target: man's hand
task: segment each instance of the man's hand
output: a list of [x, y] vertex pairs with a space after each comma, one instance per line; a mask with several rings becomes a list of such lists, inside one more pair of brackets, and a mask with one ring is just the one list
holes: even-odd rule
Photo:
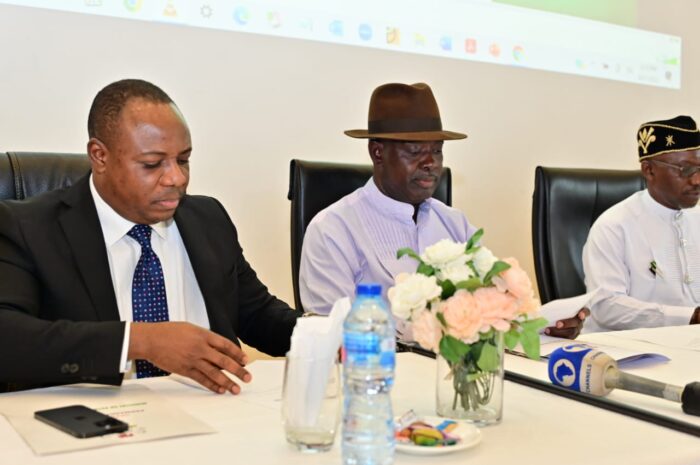
[[228, 391], [234, 394], [240, 393], [240, 386], [226, 376], [221, 370], [226, 370], [247, 384], [252, 379], [251, 374], [243, 368], [249, 360], [240, 347], [224, 337], [189, 323], [183, 322], [141, 323], [133, 322], [131, 326], [128, 360], [144, 359], [164, 370], [191, 378], [214, 392], [222, 394]]
[[560, 320], [556, 322], [555, 326], [547, 327], [544, 332], [546, 335], [556, 337], [570, 339], [575, 339], [582, 330], [584, 321], [590, 314], [589, 308], [582, 308], [575, 317]]

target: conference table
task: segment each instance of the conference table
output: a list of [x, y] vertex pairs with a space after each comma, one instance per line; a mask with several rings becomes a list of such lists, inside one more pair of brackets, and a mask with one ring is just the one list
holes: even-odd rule
[[[5, 418], [0, 417], [0, 464], [95, 464], [104, 465], [142, 464], [252, 463], [259, 464], [341, 464], [339, 437], [330, 452], [305, 455], [286, 444], [281, 421], [281, 394], [284, 360], [257, 360], [250, 365], [253, 382], [245, 386], [240, 396], [216, 395], [174, 377], [124, 381], [126, 386], [139, 385], [212, 428], [213, 433], [181, 437], [49, 455], [36, 455]], [[700, 438], [515, 383], [505, 381], [504, 416], [501, 424], [482, 428], [482, 441], [475, 447], [439, 456], [419, 456], [396, 453], [395, 464], [431, 463], [440, 464], [589, 464], [700, 464]], [[582, 335], [581, 341], [665, 354], [670, 358], [669, 362], [636, 368], [630, 372], [672, 383], [683, 384], [700, 378], [700, 353], [697, 348], [672, 347], [633, 332]], [[434, 415], [435, 360], [413, 353], [399, 353], [397, 357], [396, 381], [392, 394], [395, 415], [411, 409], [422, 415]], [[629, 393], [615, 391], [610, 398], [700, 426], [700, 418], [682, 414], [678, 404]], [[546, 380], [546, 361], [534, 361], [513, 355], [506, 355], [505, 369], [539, 379]], [[15, 406], [23, 406], [35, 392], [0, 394], [0, 403], [11, 399]], [[700, 325], [691, 330], [684, 329], [682, 340], [700, 341]], [[60, 397], [67, 389], [63, 387], [40, 390], [39, 394], [53, 394]], [[117, 401], [124, 391], [114, 387], [110, 393]], [[33, 414], [28, 407], [26, 415]]]

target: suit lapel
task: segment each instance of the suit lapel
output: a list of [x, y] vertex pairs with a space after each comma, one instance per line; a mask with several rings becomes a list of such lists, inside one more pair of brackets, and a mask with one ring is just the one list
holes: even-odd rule
[[176, 211], [175, 220], [200, 289], [204, 299], [211, 329], [220, 334], [235, 340], [235, 335], [231, 333], [233, 327], [228, 315], [223, 297], [225, 292], [224, 285], [224, 271], [220, 269], [220, 261], [210, 245], [206, 227], [202, 220], [195, 215], [189, 207], [188, 197], [185, 197]]
[[89, 174], [80, 180], [75, 186], [67, 191], [63, 200], [69, 207], [59, 217], [59, 222], [63, 230], [79, 271], [100, 321], [111, 321], [120, 319], [109, 267], [108, 259], [101, 227], [89, 186]]

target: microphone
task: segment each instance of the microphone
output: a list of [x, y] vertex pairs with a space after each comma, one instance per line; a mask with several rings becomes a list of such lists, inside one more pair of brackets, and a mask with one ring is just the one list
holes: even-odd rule
[[661, 398], [682, 404], [682, 408], [685, 413], [700, 416], [700, 382], [690, 383], [683, 387], [667, 384], [620, 371], [615, 360], [605, 353], [582, 344], [572, 344], [557, 349], [549, 355], [548, 371], [549, 377], [553, 384], [574, 390], [598, 396], [605, 396], [616, 388]]

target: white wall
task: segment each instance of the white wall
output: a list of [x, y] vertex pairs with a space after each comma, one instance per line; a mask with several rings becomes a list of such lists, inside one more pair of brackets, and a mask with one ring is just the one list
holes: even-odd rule
[[194, 149], [190, 192], [217, 196], [225, 205], [239, 229], [246, 256], [273, 292], [292, 303], [289, 249], [288, 163], [291, 158], [368, 163], [365, 143], [342, 135], [344, 129], [365, 127], [368, 102], [373, 87], [386, 82], [429, 82], [437, 97], [446, 129], [468, 132], [469, 140], [445, 143], [446, 163], [454, 170], [454, 205], [463, 210], [474, 224], [485, 227], [487, 244], [499, 255], [517, 257], [531, 271], [533, 280], [530, 223], [534, 170], [536, 165], [635, 169], [636, 165], [635, 129], [643, 121], [697, 112], [700, 97], [696, 85], [700, 72], [698, 63], [700, 3], [692, 0], [640, 0], [640, 28], [683, 36], [683, 88], [679, 91], [530, 70], [319, 43], [72, 14], [0, 5], [0, 150], [85, 151], [87, 113], [94, 94], [107, 83], [129, 76], [151, 80], [171, 95], [183, 111], [192, 129]]

